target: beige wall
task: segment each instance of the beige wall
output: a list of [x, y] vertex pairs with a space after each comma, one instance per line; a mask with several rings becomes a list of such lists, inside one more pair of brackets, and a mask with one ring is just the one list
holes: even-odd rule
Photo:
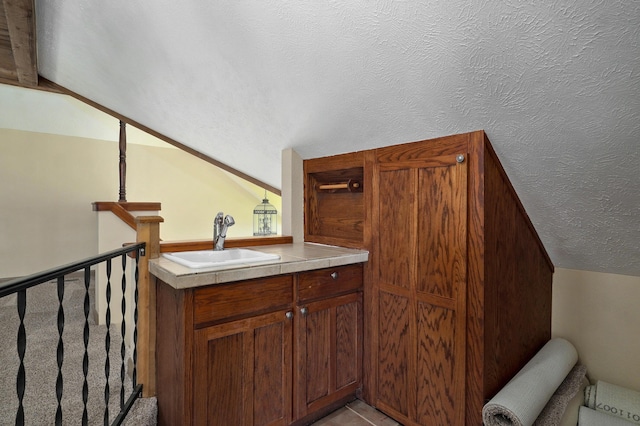
[[[118, 171], [118, 146], [117, 142], [6, 129], [0, 129], [0, 278], [22, 276], [95, 255], [98, 249], [97, 212], [92, 211], [92, 201], [117, 201], [119, 184]], [[160, 214], [166, 220], [161, 226], [161, 239], [176, 240], [212, 238], [212, 221], [218, 210], [233, 215], [237, 224], [228, 231], [229, 238], [252, 235], [252, 210], [264, 197], [264, 190], [227, 173], [203, 161], [167, 145], [160, 147], [137, 144], [128, 137], [127, 160], [127, 201], [150, 201], [163, 203]], [[280, 197], [268, 193], [269, 201], [280, 211]]]
[[636, 277], [557, 268], [554, 275], [553, 286], [552, 331], [553, 337], [563, 337], [572, 342], [578, 351], [580, 362], [588, 367], [588, 378], [593, 382], [601, 380], [640, 391], [639, 361], [640, 357], [640, 277]]

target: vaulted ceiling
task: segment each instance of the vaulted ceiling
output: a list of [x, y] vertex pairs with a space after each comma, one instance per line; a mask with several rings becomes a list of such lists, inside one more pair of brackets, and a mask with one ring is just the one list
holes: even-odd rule
[[[35, 0], [39, 75], [85, 98], [274, 187], [280, 187], [281, 149], [293, 148], [305, 159], [482, 129], [486, 131], [556, 266], [640, 276], [640, 2], [591, 0], [493, 1], [435, 0], [319, 1], [315, 0], [167, 1]], [[19, 47], [11, 47], [17, 68], [28, 75], [33, 66]], [[29, 37], [16, 36], [19, 45], [31, 43]], [[6, 80], [5, 47], [0, 67]], [[8, 33], [0, 22], [0, 44]], [[5, 6], [28, 0], [3, 0]]]

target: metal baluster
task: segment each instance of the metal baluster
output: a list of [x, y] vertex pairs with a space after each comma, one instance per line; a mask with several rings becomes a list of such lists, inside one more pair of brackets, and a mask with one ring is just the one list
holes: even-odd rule
[[125, 402], [125, 390], [124, 386], [125, 380], [125, 345], [126, 323], [125, 317], [126, 311], [126, 254], [122, 254], [122, 290], [121, 309], [122, 313], [121, 334], [122, 338], [121, 347], [121, 369], [120, 374], [121, 378], [120, 399], [120, 409], [122, 410], [124, 406]]
[[56, 382], [56, 389], [57, 407], [55, 419], [55, 424], [58, 426], [62, 425], [62, 410], [61, 401], [63, 393], [63, 383], [62, 368], [64, 356], [63, 334], [65, 317], [64, 316], [63, 300], [64, 296], [64, 284], [65, 286], [64, 276], [59, 276], [57, 279], [57, 294], [59, 303], [57, 319], [57, 323], [59, 338], [57, 348], [57, 360], [58, 372]]
[[82, 393], [83, 405], [82, 425], [84, 426], [88, 425], [88, 415], [87, 411], [88, 393], [88, 386], [87, 379], [89, 364], [88, 350], [89, 336], [89, 322], [88, 322], [90, 307], [89, 289], [90, 281], [90, 267], [86, 267], [84, 270], [84, 282], [85, 286], [84, 309], [85, 322], [83, 336], [84, 345], [83, 368], [83, 376], [84, 376]]
[[137, 384], [137, 336], [138, 314], [138, 308], [139, 290], [138, 286], [139, 276], [139, 259], [141, 255], [141, 250], [139, 249], [137, 253], [135, 265], [134, 280], [135, 280], [134, 284], [135, 288], [134, 297], [134, 321], [133, 344], [133, 365], [132, 380], [133, 388], [135, 388]]
[[104, 392], [105, 409], [104, 414], [104, 426], [109, 425], [109, 404], [110, 390], [109, 386], [110, 366], [110, 335], [111, 313], [110, 305], [111, 297], [111, 280], [112, 263], [110, 258], [106, 262], [106, 273], [107, 277], [106, 292], [106, 326], [105, 349], [106, 354], [105, 367], [105, 374], [106, 382]]
[[26, 308], [26, 290], [21, 290], [17, 292], [17, 306], [20, 322], [17, 338], [17, 347], [20, 363], [17, 376], [16, 388], [19, 404], [16, 415], [15, 426], [24, 426], [24, 412], [23, 401], [25, 390], [25, 378], [24, 357], [26, 350], [26, 334], [24, 324], [24, 319]]

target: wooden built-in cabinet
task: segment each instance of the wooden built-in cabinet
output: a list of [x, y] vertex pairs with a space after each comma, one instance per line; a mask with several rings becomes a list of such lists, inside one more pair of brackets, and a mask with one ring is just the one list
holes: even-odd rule
[[467, 188], [467, 161], [466, 154], [447, 155], [405, 162], [379, 163], [376, 168], [378, 192], [373, 198], [378, 208], [378, 268], [373, 272], [376, 286], [376, 315], [378, 319], [376, 405], [406, 423], [415, 422], [422, 425], [463, 425], [465, 392], [465, 349], [467, 250], [467, 216], [466, 212]]
[[[369, 261], [365, 267], [364, 304], [364, 374], [363, 399], [405, 425], [482, 425], [482, 406], [550, 339], [552, 264], [484, 131], [470, 133], [305, 161], [305, 241], [332, 241], [336, 236], [323, 234], [323, 227], [315, 225], [333, 221], [359, 225], [363, 232], [347, 236], [350, 247], [369, 249]], [[362, 170], [362, 194], [343, 193], [340, 200], [316, 184], [317, 177], [336, 182], [340, 180], [340, 167], [350, 170]], [[326, 212], [338, 212], [334, 218], [319, 217]], [[328, 207], [341, 203], [343, 208]]]
[[199, 425], [278, 425], [303, 424], [354, 398], [361, 386], [362, 350], [362, 264], [182, 290], [177, 290], [162, 282], [157, 287], [158, 319], [157, 323], [158, 425], [188, 424]]

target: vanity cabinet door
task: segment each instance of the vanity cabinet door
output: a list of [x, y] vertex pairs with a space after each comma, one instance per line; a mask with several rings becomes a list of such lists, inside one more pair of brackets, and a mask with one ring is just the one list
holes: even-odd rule
[[297, 319], [297, 359], [298, 369], [296, 399], [297, 418], [301, 418], [308, 414], [315, 412], [355, 393], [361, 383], [362, 338], [362, 294], [358, 292], [314, 302], [298, 306]]
[[194, 341], [194, 417], [196, 425], [243, 425], [247, 426], [260, 425], [288, 425], [292, 418], [292, 319], [293, 315], [291, 311], [283, 310], [271, 313], [195, 330]]

